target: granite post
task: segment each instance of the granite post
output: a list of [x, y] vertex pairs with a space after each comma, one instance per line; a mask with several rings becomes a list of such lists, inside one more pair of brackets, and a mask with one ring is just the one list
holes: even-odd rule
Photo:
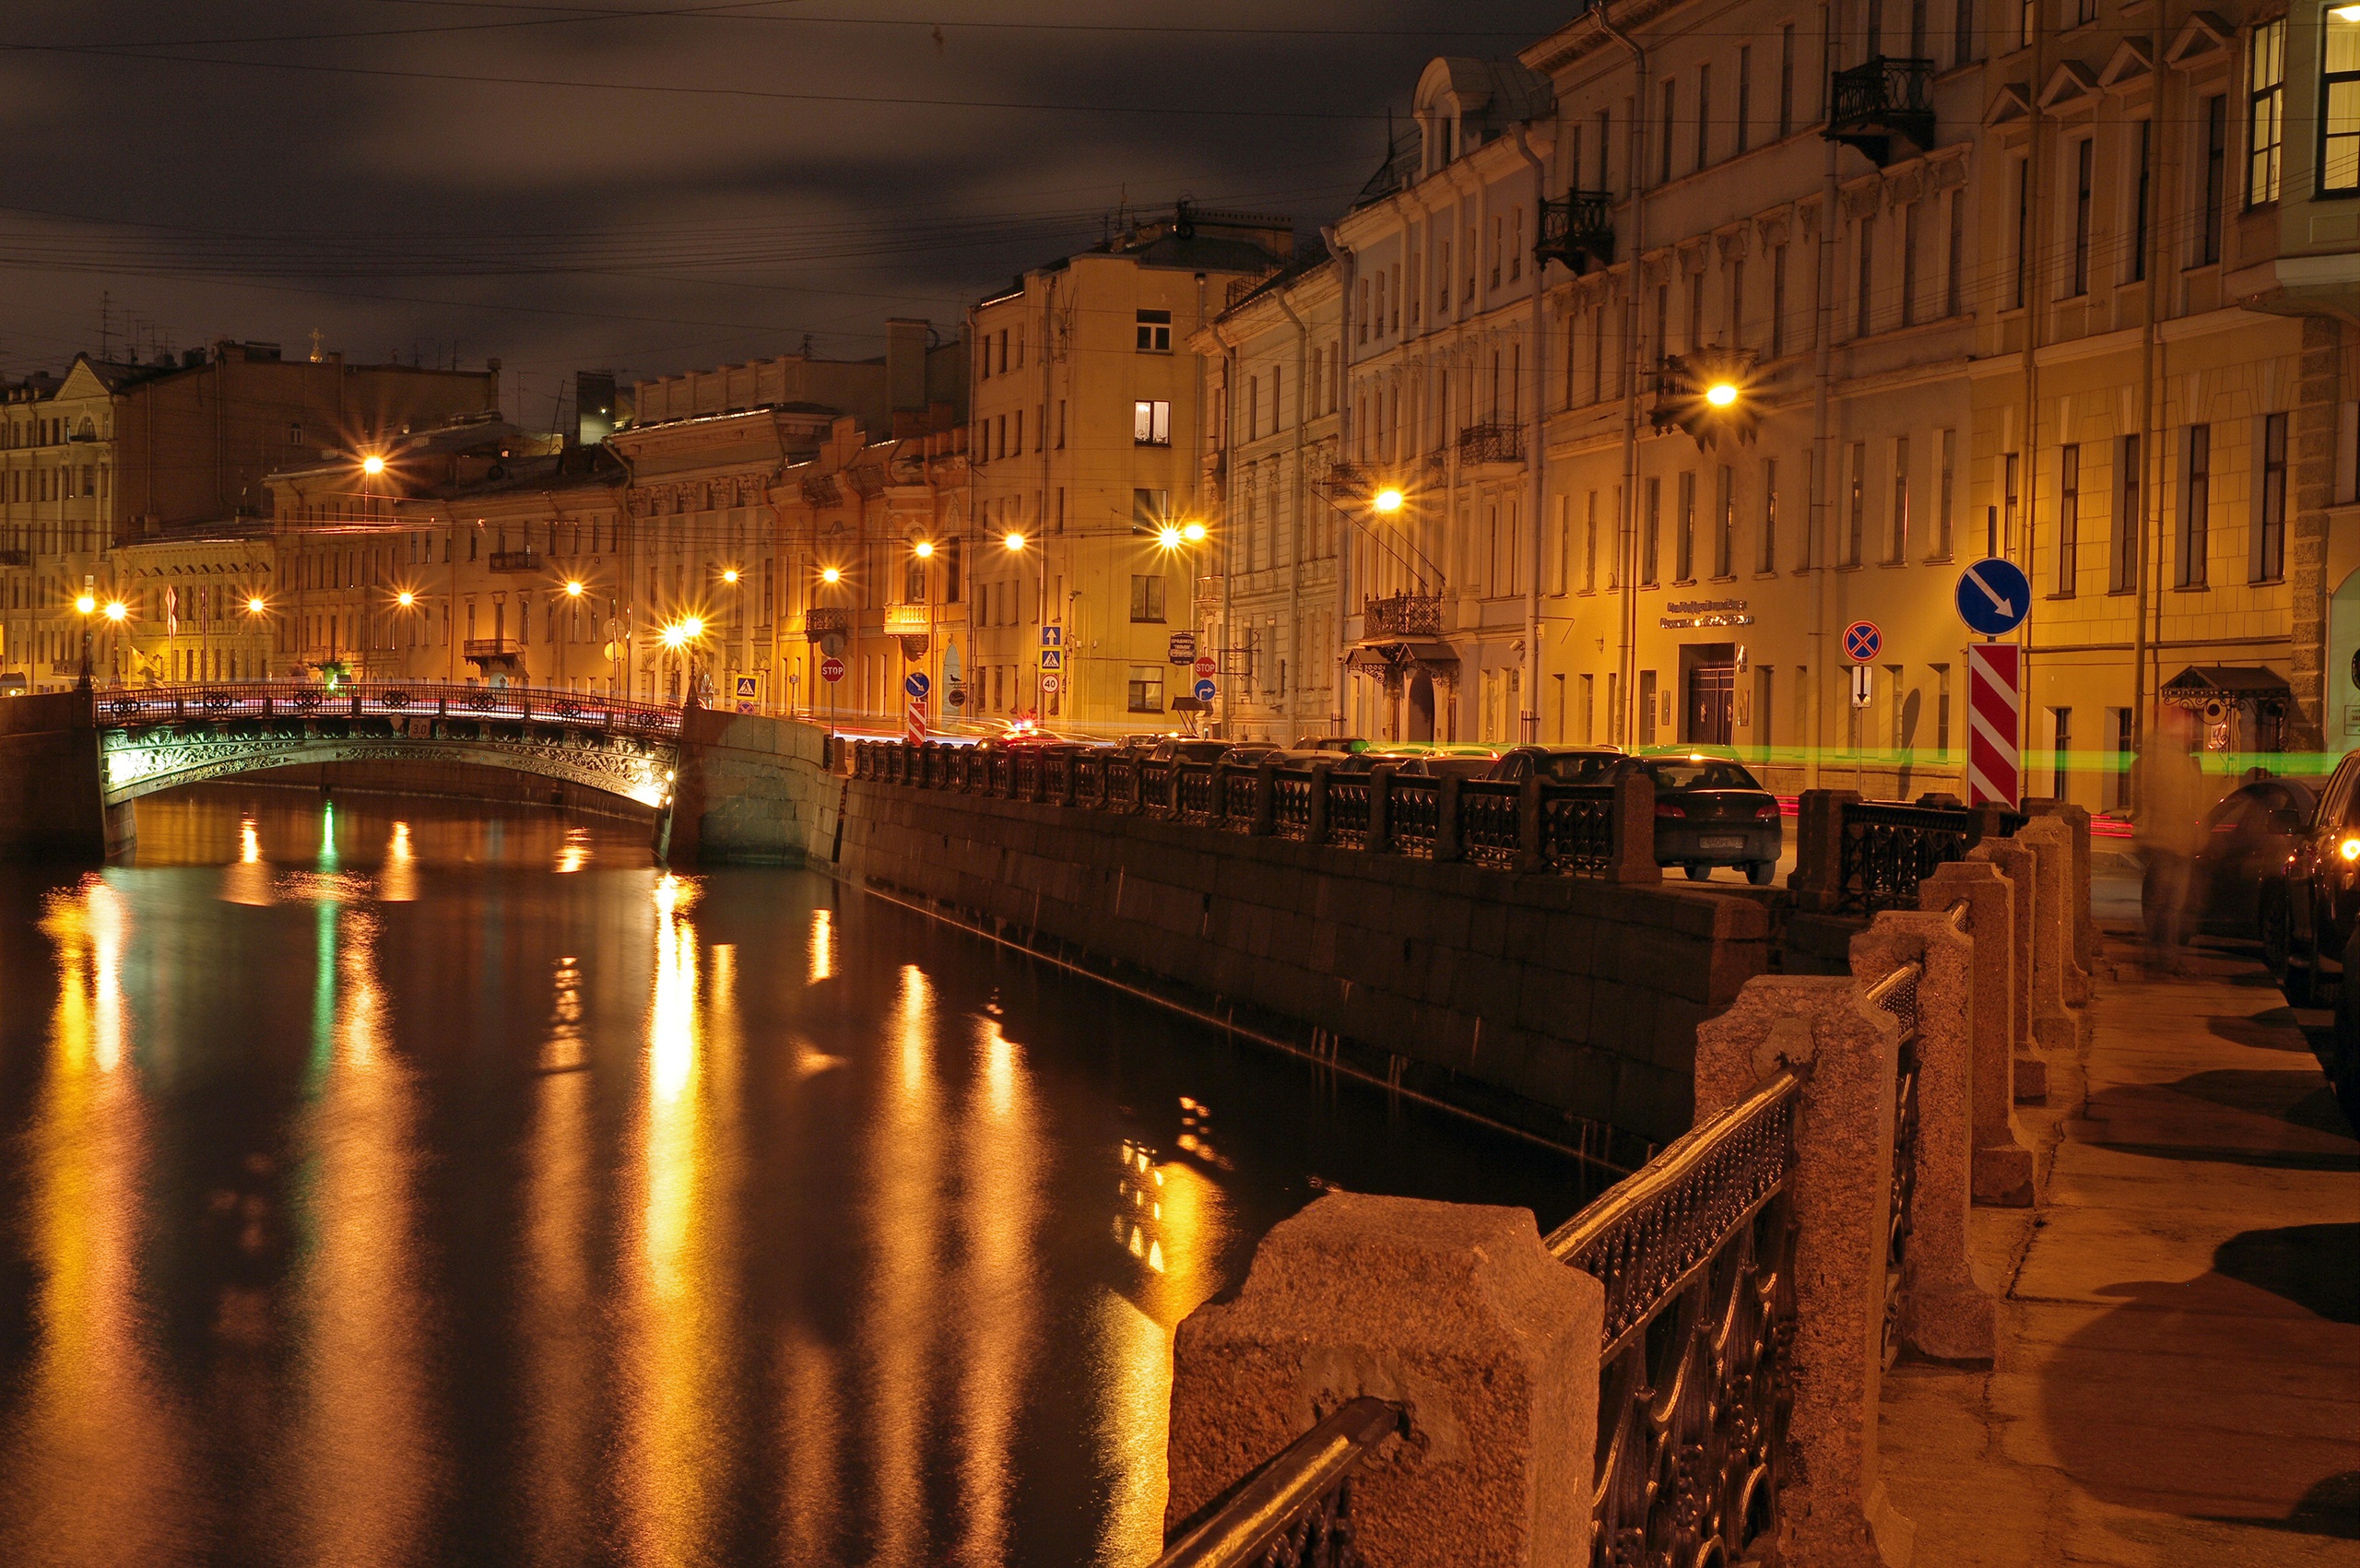
[[1607, 878], [1617, 885], [1652, 886], [1662, 881], [1662, 870], [1655, 856], [1655, 790], [1652, 777], [1634, 768], [1614, 782], [1611, 837], [1611, 862]]
[[1906, 1568], [1914, 1551], [1914, 1527], [1888, 1500], [1879, 1473], [1877, 1427], [1882, 1378], [1882, 1334], [1899, 1031], [1891, 1018], [1866, 1003], [1850, 976], [1762, 976], [1748, 982], [1729, 1009], [1698, 1027], [1695, 1057], [1695, 1114], [1699, 1123], [1739, 1101], [1784, 1067], [1806, 1074], [1791, 1197], [1796, 1222], [1796, 1374], [1788, 1440], [1797, 1460], [1781, 1504], [1793, 1543], [1788, 1560], [1820, 1568]]
[[2090, 812], [2084, 808], [2061, 801], [2047, 800], [2028, 803], [2027, 811], [2035, 817], [2053, 817], [2064, 822], [2071, 834], [2072, 861], [2067, 898], [2074, 924], [2076, 961], [2083, 971], [2094, 974], [2097, 946], [2097, 930], [2091, 908], [2092, 846]]
[[1990, 1364], [1995, 1354], [1996, 1308], [1990, 1293], [1974, 1279], [1969, 1255], [1968, 1219], [1973, 1148], [1972, 1079], [1976, 966], [1973, 941], [1941, 913], [1888, 911], [1851, 940], [1852, 973], [1865, 984], [1911, 961], [1923, 966], [1917, 988], [1918, 1131], [1909, 1234], [1905, 1258], [1900, 1330], [1903, 1344], [1926, 1358], [1957, 1363]]
[[2013, 891], [2005, 876], [1988, 861], [1968, 860], [1944, 864], [1919, 884], [1922, 909], [1944, 914], [1956, 902], [1967, 904], [1966, 929], [1974, 949], [1971, 1069], [1973, 1148], [1972, 1195], [1975, 1203], [2018, 1208], [2036, 1202], [2036, 1169], [2033, 1151], [2024, 1144], [2014, 1116], [2012, 1043], [2019, 1004], [2014, 971]]
[[1364, 1561], [1389, 1568], [1437, 1568], [1479, 1562], [1532, 1568], [1587, 1568], [1603, 1304], [1600, 1284], [1546, 1252], [1529, 1210], [1332, 1193], [1273, 1229], [1257, 1250], [1242, 1291], [1233, 1300], [1203, 1304], [1182, 1322], [1174, 1339], [1165, 1513], [1167, 1536], [1345, 1401], [1367, 1394], [1406, 1406], [1408, 1431], [1364, 1460], [1351, 1483], [1355, 1542]]
[[2036, 1052], [2033, 1022], [2036, 974], [2032, 950], [2036, 905], [2036, 857], [2031, 848], [2008, 838], [1988, 838], [1967, 855], [1967, 862], [1991, 864], [2004, 876], [2011, 889], [2013, 1000], [2011, 1013], [2012, 1094], [2017, 1103], [2038, 1103], [2046, 1101], [2046, 1061]]
[[2075, 1003], [2077, 992], [2084, 1003], [2089, 996], [2089, 979], [2073, 960], [2073, 925], [2068, 907], [2071, 836], [2065, 825], [2052, 818], [2027, 822], [2014, 836], [2014, 842], [2031, 850], [2035, 857], [2034, 897], [2032, 1032], [2036, 1043], [2047, 1049], [2071, 1049], [2082, 1042], [2084, 1021]]
[[1796, 868], [1788, 880], [1799, 913], [1829, 914], [1840, 907], [1842, 891], [1841, 858], [1844, 807], [1862, 798], [1857, 791], [1818, 789], [1802, 791], [1798, 807]]

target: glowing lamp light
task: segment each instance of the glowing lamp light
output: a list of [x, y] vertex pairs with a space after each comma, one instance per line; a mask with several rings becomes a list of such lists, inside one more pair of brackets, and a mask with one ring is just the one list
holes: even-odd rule
[[1026, 548], [1026, 539], [1021, 533], [1009, 532], [1003, 539], [1004, 548], [1012, 552], [1020, 552]]
[[1397, 487], [1387, 486], [1376, 490], [1372, 501], [1373, 509], [1380, 513], [1388, 514], [1398, 513], [1403, 507], [1405, 499], [1402, 491]]
[[705, 624], [701, 618], [692, 616], [672, 623], [663, 629], [662, 641], [665, 646], [676, 650], [700, 638], [705, 630]]
[[1713, 384], [1705, 392], [1705, 399], [1710, 405], [1717, 407], [1727, 407], [1734, 405], [1739, 395], [1739, 389], [1732, 383], [1724, 382]]
[[1177, 548], [1183, 541], [1183, 534], [1179, 527], [1173, 525], [1165, 525], [1159, 530], [1158, 537], [1161, 547], [1167, 549]]
[[406, 608], [414, 607], [416, 601], [416, 594], [409, 590], [401, 590], [396, 596], [397, 604], [402, 607]]
[[563, 586], [563, 590], [568, 596], [577, 598], [583, 595], [584, 592], [584, 584], [577, 580], [567, 582]]
[[1191, 543], [1201, 542], [1206, 536], [1207, 531], [1205, 525], [1200, 522], [1192, 521], [1182, 527], [1183, 538]]
[[385, 462], [382, 455], [372, 454], [363, 457], [360, 466], [364, 474], [372, 477], [382, 475], [385, 467]]
[[75, 605], [77, 612], [86, 616], [95, 612], [98, 607], [97, 601], [93, 595], [86, 594], [76, 598]]
[[914, 545], [913, 551], [917, 558], [922, 560], [930, 559], [935, 550], [931, 541], [920, 540]]
[[2347, 837], [2339, 843], [2339, 852], [2342, 859], [2347, 863], [2360, 862], [2360, 837]]
[[249, 598], [246, 604], [248, 614], [258, 615], [264, 613], [266, 607], [265, 599], [257, 595]]
[[2352, 5], [2333, 8], [2330, 14], [2342, 22], [2360, 23], [2360, 5]]
[[127, 618], [127, 607], [122, 600], [109, 601], [104, 607], [104, 614], [109, 620], [119, 623]]
[[722, 575], [725, 583], [735, 585], [739, 581], [740, 573], [738, 570], [733, 567], [725, 570]]
[[821, 574], [822, 582], [832, 585], [837, 584], [841, 581], [842, 573], [839, 568], [832, 566], [823, 569]]

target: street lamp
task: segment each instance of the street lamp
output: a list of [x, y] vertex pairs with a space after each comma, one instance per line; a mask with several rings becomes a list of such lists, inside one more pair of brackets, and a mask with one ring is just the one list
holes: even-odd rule
[[81, 618], [81, 654], [77, 690], [88, 690], [92, 683], [91, 652], [92, 639], [89, 618], [97, 609], [97, 601], [94, 595], [85, 592], [74, 601], [76, 610]]
[[1373, 510], [1381, 514], [1390, 515], [1400, 512], [1405, 504], [1405, 498], [1401, 489], [1393, 486], [1385, 486], [1375, 491], [1371, 502]]
[[363, 457], [360, 466], [363, 474], [372, 477], [381, 476], [384, 472], [386, 465], [383, 455], [372, 454]]
[[689, 615], [667, 624], [661, 630], [660, 640], [664, 647], [683, 658], [686, 666], [686, 693], [689, 700], [702, 696], [697, 690], [696, 651], [707, 626], [702, 617]]

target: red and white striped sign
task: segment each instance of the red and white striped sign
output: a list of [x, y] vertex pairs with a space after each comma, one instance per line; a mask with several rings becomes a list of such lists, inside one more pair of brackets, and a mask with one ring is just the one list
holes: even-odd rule
[[907, 714], [905, 731], [905, 740], [914, 745], [924, 740], [928, 733], [927, 717], [927, 699], [923, 696], [910, 696], [907, 701]]
[[1968, 729], [1966, 768], [1968, 804], [1998, 803], [2012, 808], [2017, 806], [2021, 790], [2020, 645], [2012, 643], [1970, 644], [1966, 650]]

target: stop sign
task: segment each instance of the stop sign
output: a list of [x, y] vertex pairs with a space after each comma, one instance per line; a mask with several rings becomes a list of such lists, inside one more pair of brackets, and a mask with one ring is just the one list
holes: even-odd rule
[[1216, 662], [1210, 654], [1204, 654], [1196, 659], [1193, 668], [1195, 676], [1200, 678], [1210, 678], [1216, 674], [1217, 666]]
[[823, 658], [819, 666], [819, 673], [823, 680], [832, 683], [840, 680], [844, 673], [844, 665], [841, 658], [833, 656]]

